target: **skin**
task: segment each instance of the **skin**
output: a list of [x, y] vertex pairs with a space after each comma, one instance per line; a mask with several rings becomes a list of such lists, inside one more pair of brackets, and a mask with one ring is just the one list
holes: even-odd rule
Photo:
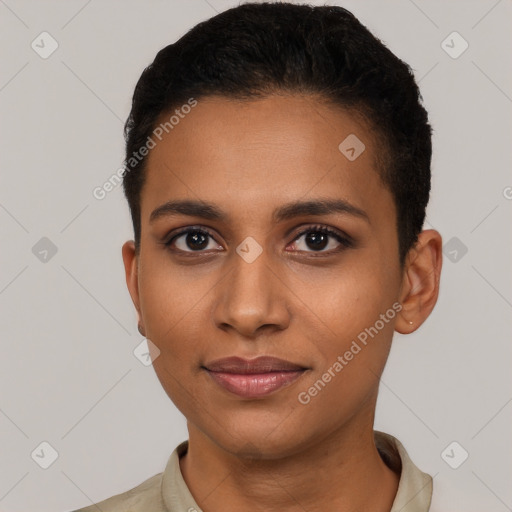
[[[406, 334], [416, 330], [429, 315], [438, 299], [442, 238], [435, 230], [424, 230], [402, 269], [399, 263], [395, 205], [391, 194], [381, 181], [374, 165], [379, 149], [366, 122], [339, 108], [328, 107], [313, 97], [276, 95], [255, 101], [240, 102], [218, 97], [201, 98], [195, 108], [149, 152], [146, 181], [141, 194], [141, 246], [138, 254], [132, 240], [125, 243], [122, 250], [128, 287], [144, 334], [161, 350], [153, 365], [164, 390], [188, 420], [189, 450], [180, 460], [181, 472], [194, 498], [205, 512], [250, 510], [265, 511], [390, 511], [400, 478], [383, 463], [374, 444], [373, 426], [379, 379], [387, 359], [394, 331]], [[309, 368], [296, 382], [258, 400], [238, 397], [218, 386], [201, 366], [212, 360], [235, 355], [248, 358], [269, 354]], [[396, 302], [403, 304], [400, 312], [305, 406], [298, 401], [298, 394], [309, 389], [348, 349], [359, 333], [372, 325]], [[307, 214], [274, 223], [271, 213], [288, 202], [321, 199], [342, 199], [365, 212], [368, 218], [347, 213]], [[163, 215], [150, 223], [151, 212], [171, 199], [199, 200], [213, 203], [228, 215], [224, 221], [186, 215]], [[177, 229], [189, 226], [207, 228], [211, 234], [200, 253], [188, 244], [186, 234], [175, 240], [170, 248], [163, 245]], [[330, 235], [320, 250], [306, 241], [307, 230], [318, 225], [329, 227], [352, 238], [351, 246], [344, 246]], [[337, 147], [350, 134], [355, 134], [367, 147], [355, 161], [349, 161]], [[248, 235], [257, 241], [263, 252], [250, 264], [235, 251]]]

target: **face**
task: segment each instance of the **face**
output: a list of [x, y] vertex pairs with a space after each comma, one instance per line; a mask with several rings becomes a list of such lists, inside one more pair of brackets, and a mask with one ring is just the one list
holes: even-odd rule
[[[274, 97], [244, 103], [215, 97], [203, 98], [150, 152], [141, 200], [141, 252], [136, 256], [130, 241], [123, 249], [129, 288], [147, 337], [161, 352], [152, 364], [166, 392], [187, 419], [189, 426], [231, 453], [242, 454], [248, 444], [268, 459], [293, 454], [336, 432], [372, 428], [378, 380], [386, 362], [398, 313], [403, 276], [399, 263], [395, 205], [391, 194], [381, 181], [374, 165], [380, 150], [364, 122], [345, 111], [329, 107], [312, 98], [296, 96]], [[353, 133], [365, 146], [363, 153], [339, 149], [339, 144]], [[262, 356], [278, 358], [281, 362], [258, 359]], [[239, 359], [215, 363], [231, 356]]]

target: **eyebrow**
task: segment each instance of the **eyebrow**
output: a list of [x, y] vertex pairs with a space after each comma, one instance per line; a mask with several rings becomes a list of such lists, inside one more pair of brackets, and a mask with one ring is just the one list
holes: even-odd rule
[[[338, 213], [347, 214], [361, 218], [369, 222], [369, 217], [365, 211], [341, 199], [315, 199], [317, 200], [300, 201], [292, 202], [281, 206], [274, 211], [271, 219], [276, 223], [302, 216], [317, 216]], [[228, 221], [229, 215], [214, 204], [203, 201], [187, 200], [171, 200], [158, 207], [151, 213], [149, 221], [151, 223], [162, 217], [181, 215], [197, 217], [207, 220], [224, 221]]]

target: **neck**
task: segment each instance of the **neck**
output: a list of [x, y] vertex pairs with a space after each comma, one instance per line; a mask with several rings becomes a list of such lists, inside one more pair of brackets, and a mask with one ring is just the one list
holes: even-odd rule
[[346, 427], [312, 443], [294, 454], [280, 459], [251, 459], [238, 457], [221, 448], [194, 426], [189, 424], [189, 450], [180, 460], [180, 468], [187, 486], [204, 512], [232, 512], [242, 510], [292, 512], [336, 510], [340, 512], [363, 510], [370, 512], [390, 512], [398, 487], [399, 476], [385, 465], [375, 445], [372, 421], [366, 429]]

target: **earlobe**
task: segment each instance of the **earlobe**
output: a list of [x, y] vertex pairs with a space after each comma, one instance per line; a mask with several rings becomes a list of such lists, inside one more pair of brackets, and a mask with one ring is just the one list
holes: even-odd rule
[[124, 264], [126, 282], [131, 298], [136, 310], [138, 324], [141, 325], [140, 300], [138, 282], [138, 257], [135, 248], [135, 244], [133, 240], [131, 240], [124, 243], [122, 247], [122, 256]]
[[408, 254], [404, 268], [403, 281], [400, 299], [402, 306], [395, 325], [395, 330], [402, 334], [407, 334], [416, 330], [428, 317], [436, 304], [439, 292], [439, 285], [442, 262], [442, 237], [436, 230], [424, 230], [418, 236], [418, 241]]

